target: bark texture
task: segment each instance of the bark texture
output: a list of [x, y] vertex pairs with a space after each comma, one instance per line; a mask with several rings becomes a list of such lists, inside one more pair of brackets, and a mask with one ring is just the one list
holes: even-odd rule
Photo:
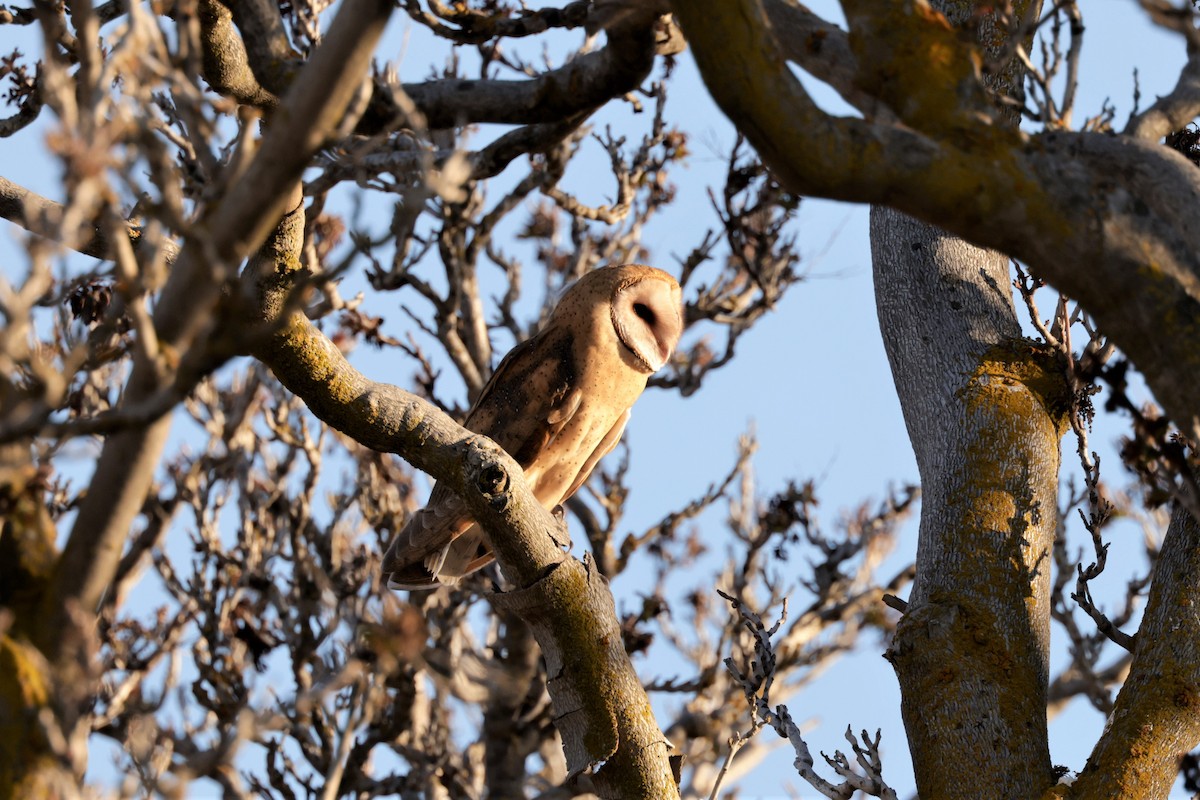
[[[889, 654], [902, 687], [902, 707], [920, 794], [940, 798], [974, 797], [981, 782], [1005, 797], [1034, 797], [1051, 783], [1045, 711], [1048, 676], [1050, 558], [1055, 531], [1060, 439], [1067, 396], [1061, 370], [1032, 343], [1021, 339], [1008, 285], [1008, 260], [892, 210], [874, 208], [871, 219], [874, 274], [880, 325], [921, 477], [923, 493], [916, 580]], [[968, 782], [960, 770], [969, 763], [974, 775]]]
[[[923, 494], [916, 581], [889, 653], [902, 689], [902, 707], [919, 790], [928, 797], [974, 797], [981, 782], [1005, 797], [1036, 796], [1053, 782], [1049, 757], [1046, 708], [1049, 674], [1051, 552], [1056, 531], [1059, 446], [1071, 398], [1061, 363], [1035, 343], [1022, 339], [1011, 295], [1008, 256], [981, 248], [893, 210], [875, 207], [871, 213], [872, 256], [880, 326], [922, 480]], [[888, 101], [908, 123], [949, 111], [917, 86], [894, 86], [895, 77], [873, 73], [859, 81], [877, 86], [876, 94], [902, 93]], [[867, 11], [859, 10], [855, 49], [865, 55], [905, 44], [875, 40], [881, 32]], [[1002, 96], [1018, 95], [1023, 73], [1017, 61], [989, 81]], [[986, 21], [978, 33], [992, 58], [1003, 39]], [[956, 25], [971, 13], [971, 3], [938, 3]], [[955, 76], [962, 92], [984, 94], [973, 73]], [[941, 123], [951, 130], [963, 121], [951, 118]], [[1007, 113], [1001, 125], [1015, 126], [1015, 115]], [[961, 769], [969, 764], [975, 775], [965, 781]], [[1037, 3], [1017, 10], [1037, 14]]]

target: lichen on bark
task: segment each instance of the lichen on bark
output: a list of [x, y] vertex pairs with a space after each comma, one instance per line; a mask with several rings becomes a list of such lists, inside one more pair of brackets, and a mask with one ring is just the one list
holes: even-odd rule
[[1064, 435], [1069, 425], [1069, 415], [1075, 399], [1066, 378], [1066, 363], [1044, 343], [1022, 337], [1006, 340], [992, 347], [982, 355], [978, 367], [962, 389], [962, 397], [969, 407], [976, 403], [984, 402], [997, 409], [1009, 407], [1014, 414], [1025, 413], [1024, 405], [1025, 395], [1017, 387], [1023, 387], [1031, 397], [1040, 403], [1046, 415], [1058, 429], [1059, 436]]

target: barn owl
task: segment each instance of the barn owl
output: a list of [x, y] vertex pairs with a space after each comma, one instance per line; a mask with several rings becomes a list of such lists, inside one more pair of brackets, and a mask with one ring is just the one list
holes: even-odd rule
[[[493, 439], [523, 467], [525, 478], [538, 501], [551, 510], [580, 489], [600, 459], [615, 447], [629, 418], [631, 407], [645, 387], [649, 376], [667, 363], [682, 332], [681, 289], [673, 277], [660, 270], [640, 264], [604, 267], [587, 274], [565, 292], [540, 332], [513, 349], [501, 362], [466, 417], [465, 428]], [[393, 588], [419, 589], [452, 583], [489, 563], [494, 558], [461, 499], [441, 483], [434, 487], [428, 504], [414, 515], [389, 546], [382, 566]]]

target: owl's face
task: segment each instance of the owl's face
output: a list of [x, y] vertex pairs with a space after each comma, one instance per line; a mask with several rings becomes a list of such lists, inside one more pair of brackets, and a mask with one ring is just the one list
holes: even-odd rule
[[681, 305], [681, 291], [677, 282], [667, 274], [656, 270], [651, 274], [617, 285], [611, 300], [611, 320], [621, 346], [631, 355], [638, 366], [646, 373], [652, 373], [663, 367], [670, 358], [682, 332]]
[[666, 272], [644, 265], [622, 265], [597, 269], [585, 275], [566, 292], [552, 314], [550, 324], [580, 331], [590, 329], [588, 336], [616, 348], [621, 362], [636, 373], [648, 375], [663, 367], [671, 356], [682, 332], [681, 290], [676, 280]]

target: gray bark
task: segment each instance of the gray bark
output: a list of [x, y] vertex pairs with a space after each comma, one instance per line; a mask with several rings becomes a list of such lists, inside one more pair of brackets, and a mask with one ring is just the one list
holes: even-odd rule
[[[888, 654], [901, 683], [903, 712], [920, 794], [938, 798], [977, 797], [980, 784], [1002, 797], [1033, 797], [1051, 783], [1045, 709], [1048, 678], [1050, 556], [1055, 530], [1060, 424], [1046, 403], [1055, 379], [1027, 345], [1022, 344], [1008, 285], [1008, 259], [997, 252], [982, 250], [895, 211], [875, 207], [871, 218], [872, 252], [879, 322], [921, 476], [923, 494], [916, 578], [908, 607]], [[969, 762], [975, 774], [965, 781], [960, 769]]]

